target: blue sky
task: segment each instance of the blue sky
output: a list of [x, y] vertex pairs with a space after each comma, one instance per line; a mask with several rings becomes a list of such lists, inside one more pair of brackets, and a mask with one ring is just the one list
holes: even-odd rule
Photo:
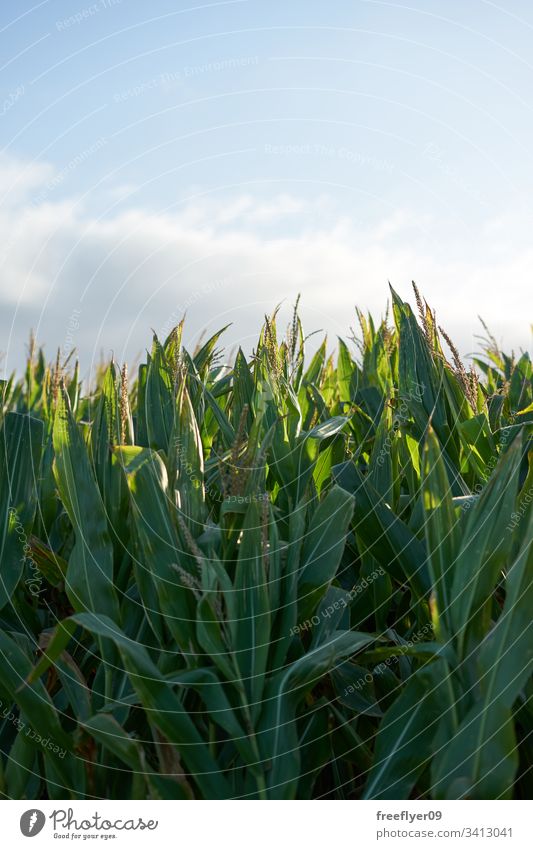
[[530, 347], [532, 183], [530, 163], [533, 122], [533, 10], [528, 3], [442, 0], [322, 2], [246, 0], [205, 4], [126, 0], [9, 2], [0, 6], [0, 350], [5, 351], [4, 370], [18, 364], [31, 326], [53, 356], [54, 347], [78, 346], [86, 371], [102, 351], [130, 359], [149, 342], [151, 327], [162, 333], [187, 310], [189, 340], [232, 321], [226, 344], [253, 346], [262, 315], [284, 299], [287, 312], [300, 291], [307, 331], [323, 328], [331, 337], [348, 334], [357, 304], [378, 314], [385, 309], [388, 279], [406, 297], [413, 277], [465, 353], [475, 348], [479, 312], [508, 347]]

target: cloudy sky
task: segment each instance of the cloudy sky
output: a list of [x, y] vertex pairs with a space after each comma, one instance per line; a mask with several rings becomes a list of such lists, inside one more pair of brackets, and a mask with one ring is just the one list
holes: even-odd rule
[[408, 0], [235, 0], [207, 3], [131, 0], [10, 0], [0, 5], [0, 347], [3, 371], [19, 365], [31, 327], [53, 358], [55, 348], [77, 346], [86, 373], [101, 352], [131, 359], [149, 343], [152, 328], [163, 335], [187, 312], [188, 341], [231, 322], [225, 343], [253, 347], [262, 315], [283, 300], [286, 318], [299, 291], [307, 331], [325, 329], [331, 341], [350, 332], [356, 304], [379, 315], [385, 311], [389, 282], [407, 298], [413, 278], [465, 353], [475, 349], [479, 313], [508, 347], [531, 349], [533, 250], [532, 246], [533, 8], [526, 0]]

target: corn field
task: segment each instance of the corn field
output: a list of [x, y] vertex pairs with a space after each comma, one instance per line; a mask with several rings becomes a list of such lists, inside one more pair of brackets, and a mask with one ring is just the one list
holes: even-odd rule
[[533, 589], [533, 371], [529, 355], [505, 355], [488, 331], [469, 370], [417, 291], [415, 310], [392, 292], [392, 315], [377, 323], [361, 312], [354, 339], [334, 341], [332, 356], [326, 340], [308, 357], [298, 307], [286, 332], [276, 313], [265, 319], [255, 351], [223, 357], [223, 330], [189, 354], [182, 344], [183, 321], [164, 341], [156, 338], [135, 376], [115, 361], [99, 369], [96, 381], [82, 385], [78, 364], [48, 361], [32, 341], [24, 374], [0, 382], [0, 790], [4, 799], [528, 799], [533, 791], [532, 627]]

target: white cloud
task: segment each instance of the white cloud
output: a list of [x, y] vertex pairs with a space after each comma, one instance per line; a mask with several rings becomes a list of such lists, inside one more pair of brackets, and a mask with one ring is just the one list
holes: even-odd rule
[[23, 160], [0, 153], [0, 210], [18, 206], [22, 202], [28, 199], [29, 195], [53, 176], [54, 170], [50, 164]]
[[322, 327], [332, 335], [346, 335], [353, 322], [355, 304], [381, 315], [388, 297], [387, 280], [409, 298], [409, 281], [414, 278], [438, 314], [438, 319], [465, 351], [472, 350], [479, 312], [511, 348], [529, 345], [527, 310], [533, 252], [521, 239], [521, 250], [513, 253], [513, 218], [487, 224], [478, 244], [438, 241], [439, 222], [421, 218], [408, 208], [366, 225], [333, 214], [333, 201], [322, 196], [311, 202], [285, 193], [274, 196], [244, 194], [197, 200], [172, 212], [158, 213], [139, 206], [97, 216], [75, 198], [60, 200], [51, 197], [36, 206], [31, 199], [53, 175], [48, 165], [33, 165], [5, 158], [0, 160], [1, 185], [12, 187], [0, 209], [1, 246], [0, 323], [3, 350], [8, 349], [9, 362], [15, 363], [31, 325], [50, 348], [64, 344], [72, 310], [82, 310], [74, 340], [86, 364], [102, 350], [131, 355], [148, 344], [152, 327], [160, 331], [187, 309], [190, 337], [233, 321], [226, 342], [250, 348], [255, 342], [263, 313], [285, 298], [288, 308], [300, 291], [308, 331]]

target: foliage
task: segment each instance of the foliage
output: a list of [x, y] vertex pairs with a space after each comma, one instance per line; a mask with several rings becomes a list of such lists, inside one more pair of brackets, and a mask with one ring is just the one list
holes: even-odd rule
[[533, 372], [529, 356], [507, 357], [490, 336], [470, 372], [416, 291], [419, 317], [393, 292], [393, 327], [359, 313], [362, 337], [356, 345], [340, 340], [335, 361], [323, 342], [308, 360], [298, 310], [282, 342], [275, 315], [265, 320], [256, 349], [248, 359], [240, 349], [231, 366], [221, 365], [218, 333], [190, 355], [182, 346], [182, 324], [163, 342], [156, 337], [133, 385], [113, 362], [99, 374], [96, 388], [83, 393], [78, 369], [47, 365], [42, 351], [31, 350], [24, 377], [0, 383], [0, 790], [10, 798], [283, 798], [531, 798], [533, 539]]

